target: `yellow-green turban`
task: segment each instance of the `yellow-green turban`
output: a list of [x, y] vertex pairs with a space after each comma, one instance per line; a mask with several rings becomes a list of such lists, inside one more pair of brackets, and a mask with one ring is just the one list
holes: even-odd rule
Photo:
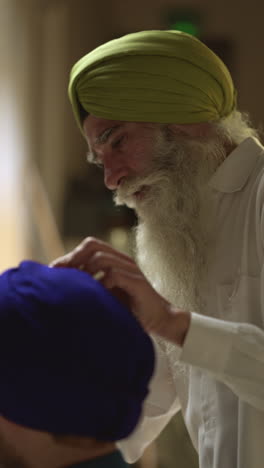
[[69, 90], [69, 96], [78, 125], [82, 132], [81, 113], [81, 108], [97, 117], [114, 120], [141, 122], [172, 123], [183, 124], [213, 121], [229, 115], [236, 105], [236, 94], [230, 73], [219, 57], [195, 37], [178, 31], [144, 31], [127, 35], [103, 44], [79, 60], [72, 69], [70, 77]]

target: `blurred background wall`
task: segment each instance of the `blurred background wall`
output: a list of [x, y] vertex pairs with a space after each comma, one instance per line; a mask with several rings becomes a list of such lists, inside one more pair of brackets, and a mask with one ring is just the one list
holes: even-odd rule
[[[110, 195], [103, 186], [100, 170], [88, 167], [85, 161], [85, 143], [76, 127], [67, 98], [68, 72], [75, 61], [101, 43], [124, 34], [144, 29], [186, 28], [196, 34], [217, 52], [230, 67], [238, 92], [240, 109], [249, 112], [256, 127], [264, 124], [263, 101], [264, 66], [263, 55], [264, 40], [263, 25], [264, 4], [262, 0], [252, 0], [248, 3], [237, 0], [224, 0], [217, 2], [209, 0], [33, 0], [0, 0], [0, 221], [1, 225], [0, 270], [13, 265], [26, 257], [48, 262], [76, 244], [86, 235], [95, 235], [110, 242], [115, 246], [125, 251], [131, 251], [131, 239], [130, 228], [136, 222], [133, 213], [128, 210], [114, 208]], [[181, 419], [175, 418], [156, 444], [146, 454], [141, 464], [152, 468], [189, 467], [197, 466], [196, 456], [191, 449], [188, 437], [182, 427]]]

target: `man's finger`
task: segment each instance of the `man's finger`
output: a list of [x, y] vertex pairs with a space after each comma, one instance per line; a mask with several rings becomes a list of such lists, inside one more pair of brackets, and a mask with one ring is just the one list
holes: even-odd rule
[[134, 262], [129, 256], [118, 251], [108, 244], [102, 241], [92, 237], [88, 237], [70, 253], [64, 256], [54, 260], [50, 265], [55, 267], [64, 266], [69, 267], [69, 266], [77, 268], [81, 265], [85, 265], [88, 266], [91, 257], [94, 253], [99, 252], [108, 252], [124, 260], [129, 263], [133, 264]]
[[125, 258], [120, 257], [114, 254], [100, 251], [101, 252], [95, 252], [90, 258], [89, 262], [84, 264], [84, 269], [88, 271], [92, 274], [94, 274], [98, 271], [105, 271], [114, 268], [121, 268], [129, 272], [139, 273], [138, 266], [134, 262], [130, 262]]

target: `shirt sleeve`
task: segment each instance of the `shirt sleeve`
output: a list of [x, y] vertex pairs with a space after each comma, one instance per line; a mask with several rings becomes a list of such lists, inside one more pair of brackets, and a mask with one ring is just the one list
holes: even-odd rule
[[[208, 371], [217, 379], [228, 385], [238, 397], [260, 410], [264, 410], [264, 333], [263, 329], [248, 323], [242, 323], [230, 322], [192, 313], [191, 322], [180, 357], [180, 360], [189, 364], [199, 367]], [[260, 278], [260, 303], [261, 311], [264, 323], [264, 231], [264, 204], [262, 199], [260, 203], [258, 237], [257, 241], [259, 254], [262, 259], [262, 268]]]
[[180, 408], [179, 400], [178, 400], [172, 375], [166, 354], [162, 351], [157, 342], [153, 340], [155, 350], [156, 360], [155, 372], [151, 381], [149, 394], [145, 402], [141, 419], [133, 433], [127, 438], [117, 444], [125, 459], [129, 463], [133, 463], [140, 458], [146, 448], [161, 432], [173, 416]]

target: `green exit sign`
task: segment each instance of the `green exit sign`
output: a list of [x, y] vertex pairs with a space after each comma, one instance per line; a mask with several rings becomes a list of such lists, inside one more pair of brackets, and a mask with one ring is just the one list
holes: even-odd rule
[[168, 29], [177, 30], [190, 34], [197, 37], [201, 36], [201, 21], [200, 14], [192, 10], [181, 10], [176, 9], [168, 11], [167, 18]]

